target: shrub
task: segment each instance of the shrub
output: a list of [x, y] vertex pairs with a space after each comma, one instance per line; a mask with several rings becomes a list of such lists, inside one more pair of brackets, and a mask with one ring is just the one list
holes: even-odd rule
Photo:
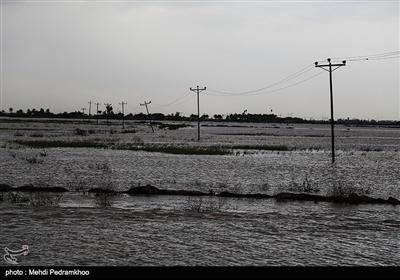
[[118, 194], [118, 193], [115, 192], [115, 187], [112, 183], [108, 182], [109, 183], [105, 182], [103, 187], [98, 189], [94, 196], [95, 196], [94, 202], [96, 206], [101, 207], [112, 207], [115, 199]]
[[314, 192], [319, 192], [319, 190], [315, 183], [313, 182], [309, 179], [307, 174], [306, 174], [302, 182], [300, 183], [294, 181], [294, 178], [292, 181], [289, 187], [289, 190], [297, 192], [309, 193]]
[[270, 187], [271, 186], [267, 183], [262, 183], [260, 186], [260, 190], [265, 192], [269, 191]]
[[38, 191], [34, 191], [29, 193], [29, 201], [30, 205], [37, 206], [54, 205], [58, 205], [63, 196], [63, 194]]
[[75, 128], [77, 129], [75, 131], [76, 135], [85, 136], [87, 135], [87, 131], [79, 128]]
[[13, 203], [20, 203], [26, 201], [26, 199], [22, 197], [22, 195], [18, 192], [9, 191], [4, 195], [3, 196], [3, 201], [9, 201]]
[[38, 158], [37, 156], [33, 156], [29, 157], [25, 157], [25, 160], [29, 163], [34, 164], [39, 163], [43, 163], [43, 160]]
[[110, 193], [104, 192], [102, 193], [96, 193], [95, 195], [95, 199], [94, 201], [96, 206], [101, 207], [109, 207], [113, 206], [115, 197], [117, 195], [114, 193]]
[[356, 190], [357, 189], [351, 186], [347, 185], [340, 181], [335, 181], [332, 186], [330, 190], [328, 191], [328, 195], [334, 198], [343, 199], [348, 198], [350, 194], [355, 192]]

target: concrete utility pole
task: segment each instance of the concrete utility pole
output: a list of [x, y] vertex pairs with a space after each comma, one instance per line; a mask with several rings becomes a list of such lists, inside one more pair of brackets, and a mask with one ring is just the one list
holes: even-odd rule
[[96, 119], [98, 125], [98, 111], [99, 113], [98, 106], [101, 104], [99, 103], [94, 103], [96, 106], [97, 107], [96, 112]]
[[200, 116], [199, 97], [199, 93], [204, 90], [206, 90], [206, 87], [202, 88], [204, 89], [199, 89], [199, 87], [198, 85], [196, 89], [194, 89], [190, 88], [191, 91], [196, 91], [197, 93], [197, 99], [198, 115], [198, 140], [200, 140]]
[[91, 108], [92, 101], [87, 102], [89, 103], [89, 114], [88, 121], [90, 122]]
[[[338, 64], [332, 64], [330, 58], [327, 59], [327, 60], [329, 64], [323, 65], [319, 65], [318, 62], [315, 62], [315, 67], [319, 67], [329, 72], [330, 80], [330, 97], [331, 117], [331, 136], [332, 156], [332, 163], [336, 162], [335, 161], [335, 157], [334, 140], [334, 125], [333, 106], [333, 93], [332, 76], [332, 72], [342, 66], [346, 66], [346, 61], [342, 61], [342, 63]], [[327, 69], [323, 68], [325, 67], [329, 67]], [[337, 67], [333, 69], [332, 68], [332, 67]]]
[[124, 105], [128, 103], [126, 102], [121, 101], [123, 102], [119, 103], [120, 104], [122, 105], [122, 111], [123, 117], [122, 115], [123, 123], [123, 129], [124, 127]]
[[147, 105], [151, 103], [151, 101], [147, 102], [145, 100], [144, 104], [140, 104], [141, 106], [145, 106], [149, 117], [150, 123], [150, 125], [152, 129], [152, 130], [154, 134], [154, 131], [151, 120], [151, 115], [150, 117], [149, 111]]
[[82, 117], [83, 115], [83, 122], [84, 120], [84, 111], [87, 109], [85, 108], [81, 108], [83, 113]]

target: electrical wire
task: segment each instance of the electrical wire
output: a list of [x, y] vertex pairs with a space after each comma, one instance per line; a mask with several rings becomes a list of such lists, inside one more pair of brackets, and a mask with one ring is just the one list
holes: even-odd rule
[[314, 63], [309, 65], [297, 72], [291, 75], [286, 78], [267, 86], [262, 88], [250, 91], [242, 92], [238, 92], [234, 93], [230, 92], [226, 92], [215, 90], [211, 88], [207, 89], [210, 91], [216, 93], [232, 96], [233, 95], [250, 95], [256, 92], [264, 90], [278, 85], [289, 81], [308, 72], [309, 71], [314, 68]]
[[[207, 91], [204, 91], [204, 94], [216, 96], [239, 96], [244, 95], [249, 96], [265, 94], [280, 91], [285, 89], [290, 88], [305, 82], [314, 78], [324, 73], [324, 71], [295, 83], [290, 85], [275, 89], [266, 91], [264, 90], [270, 89], [277, 86], [288, 82], [296, 78], [301, 76], [315, 68], [315, 64], [313, 63], [304, 68], [289, 76], [277, 82], [271, 84], [265, 87], [254, 90], [242, 92], [225, 92], [216, 90], [211, 88], [207, 88]], [[399, 58], [400, 56], [400, 50], [391, 52], [358, 56], [342, 57], [337, 57], [330, 59], [333, 60], [360, 61], [373, 60], [377, 60]], [[194, 95], [189, 95], [189, 88], [183, 94], [173, 101], [169, 103], [165, 104], [160, 104], [154, 103], [155, 106], [160, 107], [165, 107], [179, 105], [187, 102], [196, 96]], [[320, 63], [326, 60], [322, 60], [316, 62]]]
[[[304, 74], [314, 68], [314, 63], [309, 65], [297, 72], [292, 75], [288, 76], [288, 77], [270, 85], [259, 89], [250, 91], [233, 93], [234, 92], [226, 92], [215, 90], [209, 87], [209, 91], [213, 92], [214, 94], [207, 92], [204, 93], [210, 95], [224, 96], [222, 95], [229, 96], [249, 95], [253, 95], [264, 94], [274, 92], [289, 88], [309, 80], [323, 73], [320, 73], [309, 78], [305, 79], [301, 81], [285, 87], [273, 90], [267, 91], [263, 91], [265, 90], [287, 82]], [[376, 54], [366, 55], [360, 56], [344, 57], [340, 57], [332, 58], [332, 60], [360, 61], [363, 60], [377, 60], [399, 58], [400, 56], [400, 51], [395, 51], [391, 52]], [[316, 61], [319, 63], [324, 61]]]
[[361, 56], [345, 57], [332, 58], [332, 60], [337, 60], [356, 61], [376, 60], [386, 59], [399, 58], [400, 56], [400, 51], [395, 51], [391, 52], [378, 54], [365, 55]]
[[[270, 93], [280, 91], [297, 85], [303, 83], [320, 75], [326, 72], [321, 71], [321, 72], [308, 78], [298, 82], [282, 88], [279, 88], [277, 89], [264, 92], [260, 92], [247, 94], [248, 95], [258, 95]], [[205, 94], [217, 96], [231, 96], [233, 95], [229, 95], [223, 94], [225, 95], [218, 94], [214, 94], [206, 92], [203, 93]], [[237, 93], [236, 96], [238, 95]]]
[[[173, 101], [167, 104], [160, 104], [154, 103], [155, 106], [160, 107], [174, 106], [177, 105], [182, 104], [188, 101], [194, 97], [194, 95], [190, 95], [190, 96], [191, 97], [187, 98], [189, 94], [188, 95], [189, 90], [188, 88], [183, 94]], [[176, 103], [179, 101], [180, 101], [182, 102]], [[185, 100], [183, 99], [188, 98]], [[182, 101], [180, 100], [184, 100]]]

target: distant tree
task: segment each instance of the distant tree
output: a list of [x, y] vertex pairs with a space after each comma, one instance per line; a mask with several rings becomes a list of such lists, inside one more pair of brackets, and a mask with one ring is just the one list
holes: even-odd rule
[[191, 114], [190, 117], [190, 119], [196, 119], [197, 121], [198, 115], [194, 114]]
[[9, 109], [9, 113], [12, 114], [13, 112], [13, 108], [11, 106]]
[[106, 104], [106, 109], [103, 113], [105, 116], [106, 114], [107, 120], [107, 126], [109, 123], [109, 118], [114, 115], [113, 108], [111, 104]]
[[209, 119], [209, 115], [207, 114], [203, 114], [201, 117], [201, 119]]
[[105, 109], [104, 114], [108, 115], [112, 115], [114, 114], [112, 105], [111, 104], [107, 104], [106, 107], [106, 111]]

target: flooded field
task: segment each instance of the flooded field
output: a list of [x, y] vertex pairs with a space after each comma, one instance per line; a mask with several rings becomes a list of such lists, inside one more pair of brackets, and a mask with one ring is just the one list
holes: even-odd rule
[[[166, 122], [154, 124], [154, 133], [147, 123], [137, 122], [114, 123], [52, 120], [14, 120], [6, 118], [0, 120], [0, 183], [12, 186], [62, 187], [71, 191], [59, 194], [55, 205], [32, 205], [32, 198], [22, 199], [16, 203], [3, 198], [0, 204], [0, 247], [20, 249], [22, 245], [29, 245], [29, 254], [19, 257], [20, 265], [35, 265], [190, 266], [397, 266], [399, 262], [400, 206], [369, 204], [354, 205], [325, 202], [280, 201], [272, 199], [170, 196], [133, 196], [126, 194], [115, 196], [107, 207], [99, 202], [95, 195], [86, 193], [89, 189], [98, 188], [122, 191], [149, 184], [160, 189], [185, 190], [219, 193], [225, 191], [244, 194], [259, 193], [272, 195], [282, 192], [307, 192], [320, 195], [331, 195], [339, 188], [378, 198], [400, 198], [400, 128], [375, 126], [363, 127], [335, 126], [336, 161], [331, 164], [330, 125], [292, 124], [267, 124], [202, 122], [200, 142], [198, 138], [196, 121], [177, 128]], [[216, 152], [190, 153], [197, 149]], [[0, 265], [8, 265], [4, 260]]]

